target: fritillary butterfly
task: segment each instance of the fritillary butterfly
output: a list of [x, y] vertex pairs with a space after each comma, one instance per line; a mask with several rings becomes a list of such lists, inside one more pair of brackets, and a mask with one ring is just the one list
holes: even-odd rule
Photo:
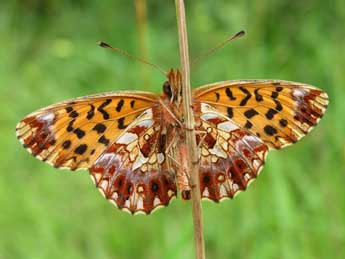
[[[117, 207], [133, 214], [140, 213], [148, 214], [157, 208], [168, 205], [171, 199], [175, 198], [178, 190], [183, 199], [190, 199], [190, 188], [188, 170], [186, 159], [186, 148], [182, 112], [181, 75], [179, 71], [169, 70], [168, 81], [164, 83], [162, 95], [147, 92], [131, 91], [123, 91], [83, 97], [62, 102], [39, 110], [26, 116], [16, 127], [17, 136], [26, 149], [36, 157], [58, 168], [77, 169], [87, 169], [96, 185], [103, 195]], [[282, 148], [296, 142], [309, 132], [318, 122], [323, 115], [328, 105], [328, 97], [326, 93], [310, 85], [280, 80], [242, 80], [240, 81], [225, 81], [196, 88], [193, 92], [193, 107], [195, 118], [196, 137], [199, 153], [200, 191], [202, 198], [218, 202], [225, 198], [232, 198], [247, 187], [259, 174], [263, 167], [268, 150]]]

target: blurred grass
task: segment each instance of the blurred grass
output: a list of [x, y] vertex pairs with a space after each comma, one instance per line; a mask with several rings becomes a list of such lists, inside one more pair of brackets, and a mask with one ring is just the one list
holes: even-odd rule
[[[158, 72], [148, 67], [144, 68], [147, 83], [143, 83], [140, 72], [143, 65], [95, 46], [98, 40], [104, 40], [131, 53], [139, 51], [134, 5], [131, 1], [18, 1], [1, 3], [0, 14], [1, 56], [0, 77], [0, 258], [193, 258], [193, 234], [190, 204], [179, 200], [150, 216], [130, 216], [113, 208], [95, 189], [86, 172], [71, 173], [67, 171], [59, 171], [30, 157], [15, 139], [15, 124], [27, 113], [58, 101], [94, 93], [124, 89], [146, 90], [159, 92], [164, 79]], [[345, 125], [344, 121], [345, 99], [345, 39], [344, 35], [345, 13], [345, 1], [275, 1], [271, 0], [257, 1], [204, 1], [187, 2], [187, 9], [191, 54], [195, 57], [233, 33], [245, 28], [247, 37], [234, 42], [198, 65], [192, 72], [193, 86], [230, 79], [251, 78], [274, 78], [304, 82], [318, 86], [328, 92], [331, 102], [325, 117], [312, 133], [295, 146], [269, 154], [267, 164], [259, 178], [249, 189], [234, 200], [216, 204], [204, 202], [203, 208], [207, 257], [215, 258], [343, 258], [345, 253], [345, 197], [344, 193]], [[166, 68], [178, 66], [178, 50], [173, 1], [148, 1], [148, 34], [149, 60]]]

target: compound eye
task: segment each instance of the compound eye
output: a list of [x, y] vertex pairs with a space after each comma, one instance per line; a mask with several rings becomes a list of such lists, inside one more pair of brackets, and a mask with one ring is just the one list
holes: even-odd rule
[[170, 99], [172, 96], [172, 92], [170, 84], [167, 80], [163, 85], [163, 91]]

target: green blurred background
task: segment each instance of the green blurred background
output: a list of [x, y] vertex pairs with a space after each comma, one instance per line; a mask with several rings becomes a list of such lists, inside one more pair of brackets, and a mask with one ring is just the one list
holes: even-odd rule
[[[0, 258], [154, 258], [194, 258], [193, 232], [190, 203], [176, 200], [169, 206], [149, 216], [131, 216], [116, 209], [103, 198], [90, 180], [87, 172], [59, 171], [31, 157], [21, 146], [15, 136], [15, 124], [31, 111], [65, 99], [96, 93], [124, 89], [134, 89], [160, 92], [165, 78], [156, 70], [115, 53], [98, 47], [95, 42], [102, 40], [134, 54], [141, 55], [166, 69], [179, 66], [178, 45], [174, 1], [147, 1], [147, 13], [148, 29], [141, 40], [134, 1], [95, 1], [19, 0], [0, 2], [0, 62]], [[273, 78], [305, 82], [326, 90], [330, 97], [330, 106], [319, 126], [307, 137], [294, 146], [269, 154], [266, 166], [259, 178], [249, 189], [234, 200], [216, 204], [203, 201], [203, 213], [207, 258], [344, 258], [345, 254], [345, 140], [344, 110], [345, 106], [345, 1], [262, 0], [248, 1], [203, 0], [186, 2], [191, 54], [194, 58], [219, 43], [231, 34], [243, 29], [247, 31], [247, 36], [230, 44], [196, 66], [192, 71], [192, 86], [230, 79]]]

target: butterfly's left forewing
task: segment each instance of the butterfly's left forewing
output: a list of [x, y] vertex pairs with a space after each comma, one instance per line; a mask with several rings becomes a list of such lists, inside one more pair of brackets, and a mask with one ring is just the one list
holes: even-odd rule
[[288, 145], [294, 143], [307, 134], [318, 122], [323, 115], [328, 105], [328, 96], [324, 91], [312, 86], [300, 83], [278, 80], [247, 80], [245, 81], [227, 81], [204, 86], [194, 90], [194, 97], [197, 102], [205, 103], [215, 108], [222, 114], [226, 116], [234, 122], [258, 137], [271, 148], [279, 149]]
[[232, 198], [238, 192], [246, 189], [249, 183], [257, 177], [264, 164], [267, 153], [270, 148], [279, 149], [295, 142], [308, 133], [318, 122], [323, 115], [328, 105], [328, 95], [321, 90], [311, 86], [299, 83], [274, 80], [249, 80], [247, 81], [229, 81], [217, 83], [194, 89], [193, 93], [194, 101], [193, 105], [196, 119], [197, 142], [199, 146], [199, 163], [201, 196], [214, 201], [218, 201], [228, 197]]

